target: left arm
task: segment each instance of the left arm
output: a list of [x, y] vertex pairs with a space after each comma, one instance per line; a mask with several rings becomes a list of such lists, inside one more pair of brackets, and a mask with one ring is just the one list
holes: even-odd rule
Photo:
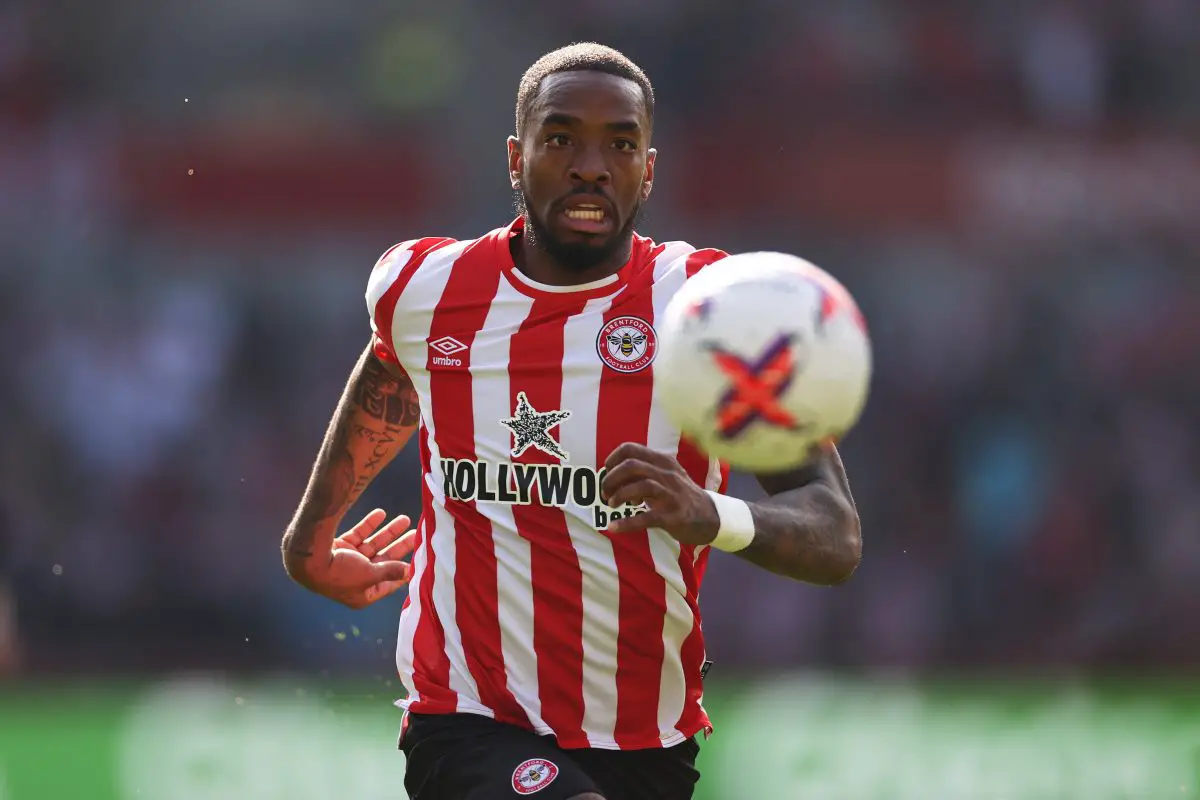
[[842, 460], [836, 449], [831, 448], [815, 458], [811, 463], [791, 472], [774, 475], [757, 475], [757, 480], [770, 497], [761, 502], [749, 504], [754, 522], [754, 540], [736, 554], [772, 572], [806, 582], [828, 586], [838, 585], [849, 579], [860, 563], [862, 546], [860, 523]]
[[[860, 523], [842, 461], [833, 447], [816, 455], [808, 464], [789, 473], [756, 476], [770, 497], [761, 502], [748, 504], [753, 523], [753, 539], [736, 553], [745, 559], [772, 572], [801, 581], [828, 586], [844, 583], [855, 571], [861, 558]], [[721, 519], [712, 496], [694, 483], [674, 459], [637, 444], [625, 444], [615, 450], [608, 460], [603, 492], [608, 506], [647, 504], [647, 512], [611, 523], [609, 530], [618, 533], [653, 527], [661, 528], [679, 541], [690, 544], [713, 544], [721, 528]]]

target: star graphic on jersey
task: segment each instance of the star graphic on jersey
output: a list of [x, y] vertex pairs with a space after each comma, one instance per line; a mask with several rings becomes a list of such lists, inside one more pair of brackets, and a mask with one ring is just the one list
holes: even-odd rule
[[560, 410], [545, 412], [537, 412], [529, 402], [524, 391], [517, 394], [517, 405], [514, 417], [499, 421], [511, 430], [515, 438], [511, 453], [512, 457], [517, 458], [532, 446], [543, 452], [557, 457], [562, 460], [568, 460], [568, 454], [549, 434], [550, 429], [571, 416], [570, 410]]

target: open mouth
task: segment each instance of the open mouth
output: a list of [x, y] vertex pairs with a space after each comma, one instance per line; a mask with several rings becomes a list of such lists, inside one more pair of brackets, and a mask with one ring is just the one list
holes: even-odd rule
[[590, 234], [600, 234], [610, 232], [613, 226], [612, 219], [603, 207], [595, 204], [580, 204], [564, 209], [562, 212], [567, 228], [576, 232]]

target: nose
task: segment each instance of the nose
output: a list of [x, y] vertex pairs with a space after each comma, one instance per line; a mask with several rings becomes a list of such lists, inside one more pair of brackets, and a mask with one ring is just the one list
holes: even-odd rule
[[570, 167], [570, 177], [572, 181], [583, 183], [608, 184], [611, 179], [611, 174], [607, 163], [599, 147], [583, 147], [576, 151], [576, 157]]

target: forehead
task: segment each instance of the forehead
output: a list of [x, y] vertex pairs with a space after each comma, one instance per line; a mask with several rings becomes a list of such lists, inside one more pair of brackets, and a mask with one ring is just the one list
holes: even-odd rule
[[645, 100], [640, 86], [629, 79], [597, 71], [570, 71], [551, 74], [543, 79], [537, 98], [531, 110], [531, 122], [538, 126], [549, 114], [566, 114], [585, 120], [608, 122], [627, 120], [647, 125]]

